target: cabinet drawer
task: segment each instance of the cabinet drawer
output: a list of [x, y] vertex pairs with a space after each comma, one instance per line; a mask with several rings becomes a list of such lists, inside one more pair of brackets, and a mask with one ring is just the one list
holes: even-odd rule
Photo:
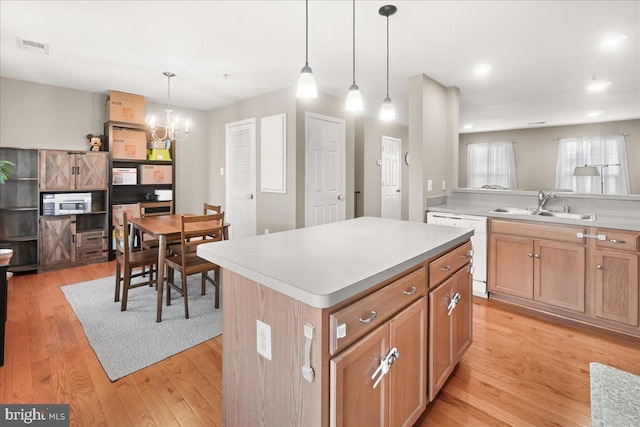
[[106, 247], [101, 244], [99, 245], [94, 245], [79, 247], [76, 250], [76, 261], [79, 261], [89, 259], [98, 258], [106, 255]]
[[606, 235], [606, 240], [596, 240], [596, 246], [602, 248], [606, 248], [630, 251], [638, 251], [640, 237], [636, 234], [619, 230], [603, 229], [596, 229], [595, 235]]
[[581, 244], [585, 243], [585, 239], [576, 237], [578, 232], [587, 234], [588, 230], [586, 227], [579, 227], [563, 225], [557, 225], [539, 224], [528, 222], [522, 222], [506, 220], [498, 220], [492, 219], [490, 225], [491, 229], [491, 233], [495, 233], [513, 235], [538, 239], [543, 239], [568, 242], [571, 243]]
[[76, 237], [77, 247], [87, 246], [99, 245], [101, 246], [106, 245], [105, 235], [105, 231], [91, 231], [89, 232], [77, 232]]
[[463, 266], [469, 263], [471, 259], [470, 250], [471, 252], [471, 243], [469, 242], [442, 256], [429, 264], [429, 288], [432, 289], [451, 276]]
[[420, 297], [426, 295], [426, 269], [422, 267], [417, 270], [395, 281], [381, 289], [342, 309], [329, 315], [330, 329], [330, 354], [333, 355], [345, 348], [364, 335], [388, 319], [392, 315]]

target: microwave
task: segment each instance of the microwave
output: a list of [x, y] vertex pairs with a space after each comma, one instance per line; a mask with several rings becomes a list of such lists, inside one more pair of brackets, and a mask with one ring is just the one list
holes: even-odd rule
[[42, 203], [43, 209], [43, 215], [47, 216], [56, 215], [65, 215], [90, 213], [92, 200], [91, 193], [50, 193], [44, 194]]

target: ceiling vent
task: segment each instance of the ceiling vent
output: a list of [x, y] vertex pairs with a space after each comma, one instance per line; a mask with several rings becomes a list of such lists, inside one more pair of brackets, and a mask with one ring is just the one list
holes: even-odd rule
[[17, 44], [18, 48], [39, 53], [47, 55], [49, 54], [49, 44], [37, 42], [36, 41], [21, 39], [23, 38], [16, 37]]

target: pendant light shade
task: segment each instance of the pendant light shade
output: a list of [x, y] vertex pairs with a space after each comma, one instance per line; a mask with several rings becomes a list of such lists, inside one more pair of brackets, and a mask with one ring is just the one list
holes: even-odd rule
[[384, 99], [380, 113], [380, 119], [384, 121], [388, 121], [397, 119], [396, 118], [396, 114], [395, 109], [391, 100], [388, 96]]
[[356, 112], [364, 110], [362, 96], [356, 83], [356, 79], [355, 77], [356, 73], [355, 48], [355, 0], [353, 0], [353, 15], [352, 13], [353, 20], [352, 33], [353, 69], [353, 82], [349, 89], [346, 101], [345, 109], [348, 111]]
[[395, 120], [396, 116], [395, 109], [389, 96], [389, 16], [390, 16], [396, 13], [397, 9], [394, 5], [385, 5], [379, 9], [379, 14], [386, 17], [387, 30], [387, 41], [386, 50], [387, 54], [386, 59], [386, 96], [383, 102], [380, 114], [380, 120], [386, 121]]
[[354, 83], [350, 86], [349, 91], [347, 96], [345, 109], [348, 111], [352, 111], [355, 112], [363, 110], [363, 101], [362, 96], [357, 85]]
[[308, 0], [305, 0], [305, 26], [306, 34], [305, 38], [306, 42], [305, 47], [305, 66], [302, 68], [300, 76], [298, 80], [296, 96], [299, 98], [308, 99], [312, 99], [317, 97], [317, 92], [316, 85], [312, 70], [308, 64]]
[[312, 99], [317, 97], [317, 92], [315, 80], [312, 70], [307, 64], [306, 66], [302, 68], [298, 81], [296, 94], [298, 98], [308, 99]]

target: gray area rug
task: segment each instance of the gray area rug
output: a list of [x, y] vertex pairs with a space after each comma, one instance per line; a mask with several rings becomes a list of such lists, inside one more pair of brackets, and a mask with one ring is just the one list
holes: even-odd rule
[[590, 369], [591, 413], [591, 425], [604, 427], [613, 426], [640, 426], [640, 376], [615, 368], [591, 361]]
[[63, 292], [81, 323], [89, 342], [110, 380], [114, 381], [217, 336], [222, 333], [222, 302], [220, 309], [214, 309], [214, 287], [208, 284], [206, 296], [200, 295], [200, 274], [188, 277], [190, 319], [184, 319], [184, 304], [182, 296], [172, 290], [171, 307], [163, 303], [162, 322], [156, 323], [157, 294], [154, 287], [145, 286], [130, 290], [126, 312], [120, 311], [120, 302], [114, 302], [115, 278], [109, 277], [62, 287]]

